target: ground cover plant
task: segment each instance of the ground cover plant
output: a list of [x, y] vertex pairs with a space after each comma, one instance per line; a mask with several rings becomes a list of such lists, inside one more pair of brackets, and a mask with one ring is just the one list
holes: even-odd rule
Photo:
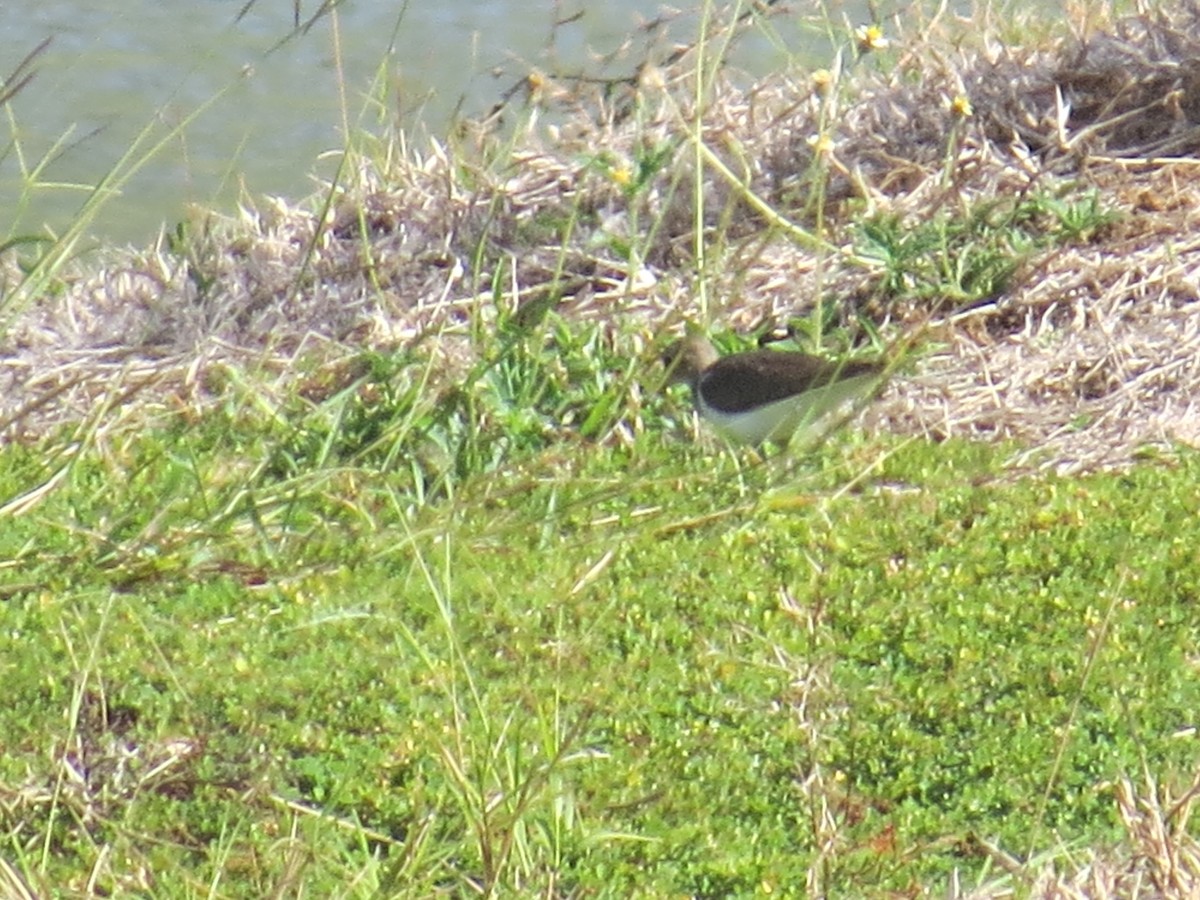
[[[295, 890], [351, 896], [520, 891], [538, 895], [900, 893], [957, 878], [993, 897], [1032, 887], [1040, 868], [1003, 872], [996, 860], [1070, 857], [1120, 845], [1122, 790], [1132, 816], [1189, 793], [1194, 763], [1196, 558], [1188, 535], [1197, 504], [1196, 460], [1083, 479], [997, 480], [994, 452], [914, 443], [888, 450], [847, 438], [791, 472], [691, 449], [676, 436], [642, 438], [623, 454], [557, 450], [460, 485], [453, 500], [414, 508], [404, 480], [357, 466], [235, 476], [250, 436], [209, 422], [194, 436], [130, 437], [107, 458], [79, 460], [56, 491], [4, 529], [4, 555], [19, 574], [5, 601], [5, 808], [12, 858], [42, 890], [249, 895]], [[1154, 857], [1132, 867], [1139, 878], [1178, 878]], [[1158, 824], [1186, 826], [1186, 802]]]
[[[734, 12], [695, 45], [593, 95], [585, 82], [532, 74], [523, 126], [425, 152], [357, 135], [338, 182], [313, 203], [182, 223], [153, 248], [67, 263], [63, 244], [40, 256], [10, 239], [2, 257], [0, 362], [0, 659], [7, 702], [0, 708], [0, 887], [14, 896], [971, 896], [1192, 896], [1200, 868], [1189, 814], [1195, 790], [1197, 458], [1193, 450], [1198, 247], [1186, 170], [1195, 154], [1196, 9], [1084, 11], [1062, 33], [1004, 29], [993, 7], [977, 7], [973, 43], [950, 18], [837, 30], [827, 70], [786, 72], [748, 89], [723, 72], [716, 46], [772, 19]], [[807, 348], [836, 353], [871, 345], [897, 359], [885, 393], [828, 443], [765, 458], [728, 449], [697, 428], [684, 397], [663, 390], [657, 353], [686, 318], [710, 325], [728, 350], [781, 323]]]

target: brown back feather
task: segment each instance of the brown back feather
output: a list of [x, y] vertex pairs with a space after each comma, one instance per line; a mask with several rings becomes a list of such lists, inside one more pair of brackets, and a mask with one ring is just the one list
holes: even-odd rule
[[878, 374], [884, 370], [885, 364], [876, 360], [832, 361], [802, 353], [759, 350], [722, 357], [706, 369], [698, 378], [695, 387], [700, 390], [709, 405], [721, 411], [738, 411], [778, 400], [859, 376]]

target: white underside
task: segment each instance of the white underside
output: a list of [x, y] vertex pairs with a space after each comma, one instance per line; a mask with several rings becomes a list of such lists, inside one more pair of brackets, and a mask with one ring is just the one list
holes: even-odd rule
[[855, 377], [768, 404], [747, 412], [732, 414], [718, 411], [699, 400], [699, 412], [718, 431], [731, 440], [754, 445], [767, 441], [780, 444], [786, 443], [799, 431], [803, 439], [815, 439], [833, 422], [830, 414], [849, 401], [865, 394], [869, 388], [879, 381], [879, 375], [869, 374]]

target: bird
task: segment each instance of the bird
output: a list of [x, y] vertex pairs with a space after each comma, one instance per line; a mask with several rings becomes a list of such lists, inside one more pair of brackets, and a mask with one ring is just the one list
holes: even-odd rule
[[798, 429], [814, 437], [821, 433], [820, 420], [848, 400], [864, 396], [882, 381], [888, 365], [882, 360], [833, 361], [801, 352], [787, 352], [762, 349], [720, 356], [709, 340], [695, 333], [671, 344], [661, 358], [667, 369], [668, 384], [689, 383], [697, 412], [730, 441], [757, 446], [767, 442], [785, 446]]

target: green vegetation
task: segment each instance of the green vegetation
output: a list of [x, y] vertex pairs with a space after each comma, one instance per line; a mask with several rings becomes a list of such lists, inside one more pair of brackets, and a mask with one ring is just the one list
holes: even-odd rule
[[882, 269], [878, 287], [881, 299], [892, 303], [900, 299], [955, 308], [994, 298], [1010, 287], [1015, 272], [1038, 252], [1090, 241], [1102, 229], [1113, 224], [1118, 218], [1113, 211], [1105, 209], [1095, 192], [1079, 197], [1075, 189], [1064, 199], [1041, 196], [987, 201], [953, 215], [941, 214], [925, 222], [906, 221], [897, 215], [870, 217], [858, 223], [860, 256], [878, 262]]
[[[1105, 134], [1107, 153], [1166, 153], [1190, 95], [1161, 104], [1166, 70], [1178, 92], [1187, 68], [1142, 61], [1133, 27], [1155, 28], [1145, 46], [1186, 48], [1196, 30], [1163, 17], [1092, 34], [1127, 88], [1116, 103], [1100, 77], [1070, 82], [1053, 53], [962, 54], [953, 78], [931, 27], [899, 52], [876, 26], [848, 33], [807, 96], [786, 76], [745, 93], [723, 83], [706, 51], [757, 20], [741, 12], [659, 71], [597, 85], [529, 77], [529, 112], [553, 95], [575, 114], [545, 151], [523, 126], [419, 158], [382, 139], [353, 138], [335, 180], [309, 207], [276, 206], [235, 223], [198, 219], [103, 271], [74, 270], [75, 231], [47, 247], [14, 234], [1, 243], [0, 456], [0, 895], [210, 897], [1040, 896], [1187, 896], [1200, 877], [1189, 814], [1195, 783], [1199, 458], [1172, 429], [1200, 341], [1193, 323], [1200, 243], [1170, 237], [1189, 195], [1142, 166], [1073, 167], [1090, 145], [1071, 136]], [[785, 323], [809, 349], [847, 354], [870, 342], [896, 357], [894, 383], [861, 423], [818, 446], [760, 458], [697, 433], [684, 394], [663, 390], [657, 352], [687, 319], [711, 330], [722, 349], [746, 347], [751, 331]], [[1079, 121], [1054, 118], [1057, 89], [1069, 89]], [[967, 84], [992, 111], [974, 113]]]
[[[496, 463], [443, 472], [435, 501], [406, 440], [422, 415], [401, 385], [420, 384], [422, 365], [367, 359], [362, 381], [305, 413], [251, 409], [154, 433], [98, 440], [57, 468], [52, 445], [3, 450], [1, 493], [18, 499], [0, 530], [4, 600], [3, 821], [8, 853], [34, 884], [133, 892], [144, 873], [173, 873], [169, 896], [266, 895], [290, 885], [319, 895], [424, 897], [439, 891], [618, 896], [793, 894], [807, 883], [838, 897], [943, 882], [957, 869], [967, 883], [994, 878], [980, 840], [1018, 856], [1053, 846], [1110, 846], [1119, 834], [1111, 787], [1121, 777], [1188, 781], [1195, 750], [1183, 734], [1200, 704], [1191, 613], [1200, 567], [1189, 537], [1200, 496], [1200, 458], [1087, 479], [1015, 481], [994, 477], [1004, 454], [977, 446], [904, 441], [890, 448], [845, 437], [807, 457], [747, 465], [735, 454], [697, 448], [663, 422], [626, 445], [529, 441], [544, 412], [564, 408], [552, 389], [532, 397], [504, 378], [480, 376], [450, 408], [474, 410], [484, 436], [449, 455]], [[506, 372], [563, 326], [551, 322], [545, 333], [514, 342], [492, 369]], [[583, 342], [561, 363], [608, 371], [623, 364]], [[521, 418], [495, 414], [512, 390], [525, 410]], [[364, 423], [361, 397], [371, 396], [380, 421]]]

